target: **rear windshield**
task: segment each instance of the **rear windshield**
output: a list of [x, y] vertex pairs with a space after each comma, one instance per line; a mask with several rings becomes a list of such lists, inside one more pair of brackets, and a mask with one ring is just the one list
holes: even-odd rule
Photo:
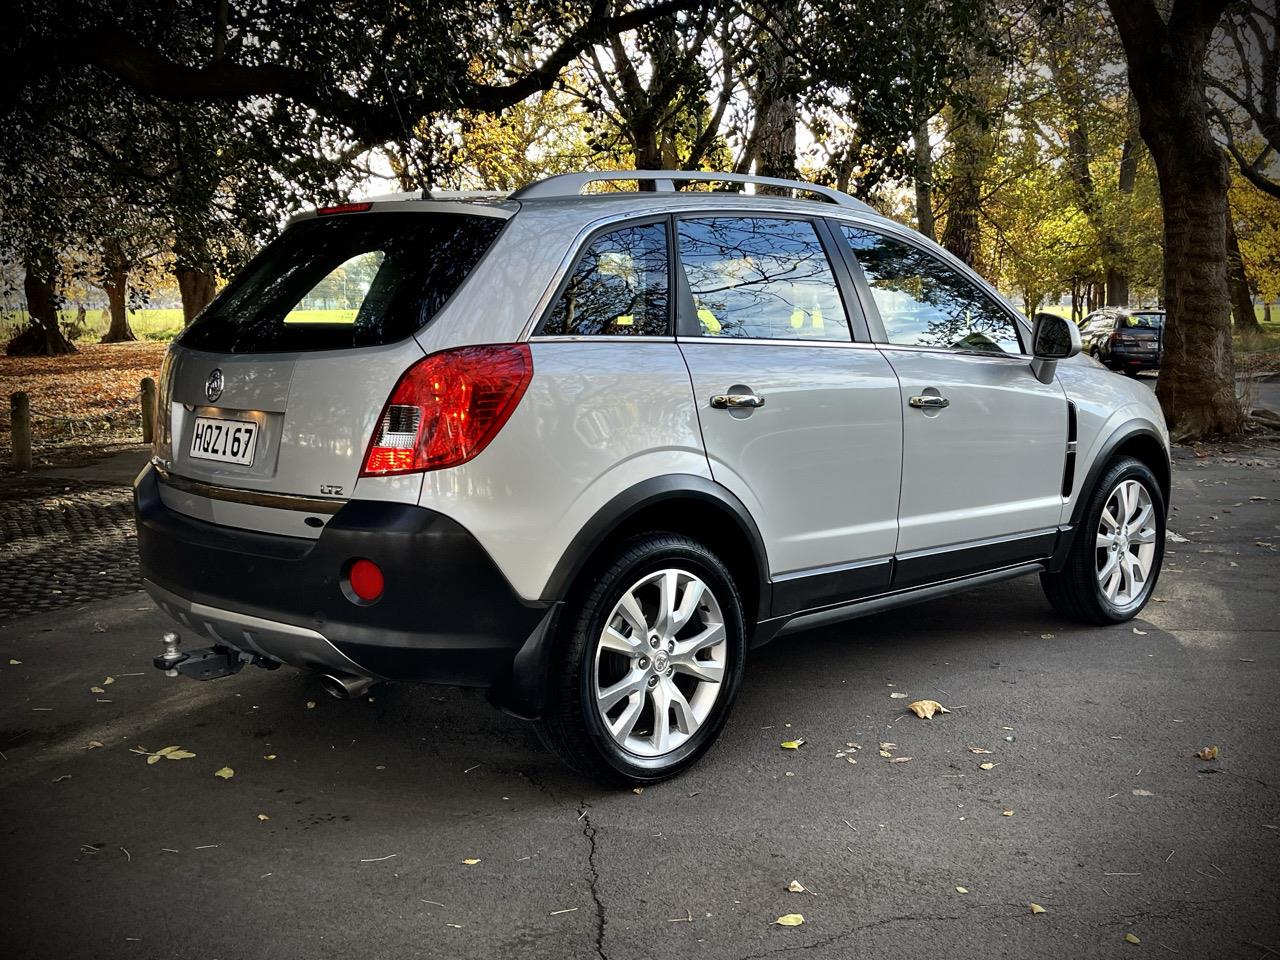
[[427, 324], [476, 265], [506, 221], [497, 218], [445, 213], [373, 213], [315, 218], [291, 226], [244, 269], [181, 336], [181, 344], [196, 349], [232, 353], [312, 351], [378, 345], [405, 339]]
[[1137, 328], [1158, 330], [1164, 324], [1164, 314], [1150, 313], [1148, 314], [1137, 314], [1121, 315], [1122, 326], [1129, 328]]

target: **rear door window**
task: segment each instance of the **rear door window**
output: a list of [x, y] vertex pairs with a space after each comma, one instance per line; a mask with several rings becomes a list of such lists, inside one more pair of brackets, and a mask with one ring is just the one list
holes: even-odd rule
[[482, 257], [504, 224], [503, 219], [462, 214], [422, 213], [367, 213], [305, 220], [287, 229], [242, 271], [181, 336], [181, 344], [197, 349], [230, 353], [295, 352], [382, 345], [407, 338], [429, 323]]
[[627, 226], [604, 233], [591, 242], [573, 270], [556, 304], [545, 319], [538, 333], [544, 336], [662, 336], [670, 334], [668, 299], [668, 248], [665, 222]]
[[812, 221], [796, 219], [749, 217], [682, 218], [678, 224], [678, 252], [692, 295], [700, 333], [706, 337], [774, 339], [851, 342], [852, 336], [841, 297], [826, 253]]

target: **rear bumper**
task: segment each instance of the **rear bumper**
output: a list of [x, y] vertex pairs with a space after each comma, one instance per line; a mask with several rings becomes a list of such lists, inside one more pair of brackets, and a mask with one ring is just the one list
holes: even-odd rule
[[[224, 527], [191, 518], [168, 509], [161, 500], [157, 473], [149, 467], [135, 481], [135, 510], [144, 585], [162, 608], [182, 624], [216, 641], [305, 668], [346, 671], [378, 678], [498, 688], [499, 692], [538, 687], [533, 665], [546, 662], [541, 649], [557, 605], [521, 600], [475, 537], [449, 517], [415, 505], [351, 500], [328, 519], [319, 538], [312, 540]], [[376, 602], [364, 605], [351, 602], [341, 587], [346, 566], [355, 558], [372, 559], [384, 572], [385, 590]], [[529, 713], [530, 705], [512, 704], [517, 712]]]
[[1107, 365], [1117, 369], [1158, 369], [1160, 364], [1159, 354], [1147, 352], [1132, 352], [1125, 350], [1118, 350], [1113, 347], [1106, 358]]

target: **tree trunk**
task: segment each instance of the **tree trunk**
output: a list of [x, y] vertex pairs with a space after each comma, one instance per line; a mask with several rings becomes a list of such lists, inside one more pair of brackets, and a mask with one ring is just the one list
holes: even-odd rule
[[928, 120], [918, 123], [913, 135], [915, 167], [914, 176], [915, 207], [918, 231], [930, 240], [936, 240], [936, 232], [932, 198], [933, 165]]
[[[1123, 196], [1132, 196], [1136, 184], [1138, 163], [1137, 139], [1138, 140], [1136, 105], [1130, 95], [1127, 105], [1127, 114], [1129, 118], [1129, 133], [1122, 146], [1117, 185], [1119, 194]], [[1129, 278], [1127, 274], [1114, 260], [1107, 267], [1106, 283], [1107, 287], [1106, 302], [1108, 306], [1128, 306], [1131, 294]], [[1118, 256], [1120, 244], [1116, 242], [1115, 252]]]
[[128, 275], [126, 270], [120, 263], [113, 263], [105, 276], [103, 286], [108, 298], [110, 321], [109, 327], [101, 342], [106, 343], [129, 342], [137, 339], [129, 324], [127, 312], [127, 289]]
[[946, 222], [940, 242], [946, 249], [971, 266], [977, 267], [980, 238], [980, 208], [985, 180], [994, 158], [995, 143], [992, 129], [995, 123], [997, 89], [1000, 78], [1000, 65], [990, 57], [974, 51], [972, 74], [962, 82], [958, 101], [947, 108], [949, 119], [948, 136], [952, 150], [952, 164], [950, 180], [946, 195]]
[[29, 316], [28, 325], [16, 334], [7, 344], [6, 353], [12, 356], [50, 356], [74, 353], [77, 349], [64, 334], [59, 325], [58, 302], [54, 279], [56, 267], [52, 253], [45, 251], [25, 266], [24, 290]]
[[1227, 274], [1232, 312], [1236, 329], [1245, 332], [1260, 332], [1260, 328], [1253, 304], [1243, 259], [1241, 254], [1232, 216], [1228, 205], [1226, 216], [1226, 248]]
[[[795, 68], [793, 59], [771, 33], [766, 33], [761, 44], [760, 59], [761, 67], [754, 98], [758, 132], [754, 138], [757, 160], [757, 173], [762, 176], [797, 179], [796, 145], [798, 114]], [[792, 0], [784, 0], [770, 8], [772, 28], [787, 37], [794, 36], [797, 4]], [[764, 187], [762, 193], [775, 192]]]
[[198, 267], [186, 266], [179, 266], [175, 270], [183, 307], [184, 319], [184, 326], [189, 324], [213, 299], [216, 293], [216, 279], [210, 271]]
[[1225, 261], [1228, 175], [1226, 161], [1211, 133], [1203, 70], [1209, 41], [1228, 0], [1175, 0], [1165, 20], [1153, 0], [1108, 0], [1126, 52], [1129, 83], [1139, 110], [1141, 134], [1151, 152], [1157, 170], [1164, 222], [1163, 288], [1166, 313], [1163, 360], [1156, 392], [1173, 436], [1183, 440], [1238, 432], [1245, 423], [1235, 389], [1227, 274]]
[[1264, 302], [1264, 312], [1263, 319], [1265, 323], [1270, 324], [1272, 321], [1271, 302], [1268, 300]]

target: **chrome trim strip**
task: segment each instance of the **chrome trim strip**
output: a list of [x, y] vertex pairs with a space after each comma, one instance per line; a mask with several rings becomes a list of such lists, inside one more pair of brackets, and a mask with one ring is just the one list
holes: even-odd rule
[[347, 501], [343, 499], [319, 498], [281, 494], [237, 488], [219, 486], [176, 476], [159, 464], [152, 462], [161, 482], [176, 490], [215, 500], [269, 508], [313, 513], [336, 514]]

